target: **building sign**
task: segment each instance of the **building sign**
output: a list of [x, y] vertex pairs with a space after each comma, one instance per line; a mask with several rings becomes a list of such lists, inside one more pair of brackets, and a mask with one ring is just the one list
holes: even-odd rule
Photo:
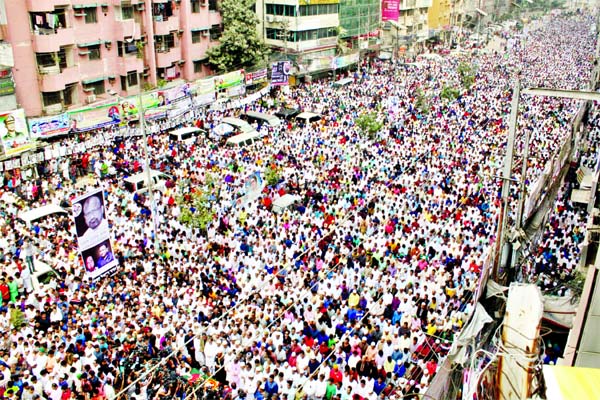
[[274, 86], [281, 86], [288, 85], [289, 81], [289, 77], [291, 70], [291, 61], [279, 61], [272, 64], [271, 85]]
[[68, 114], [64, 113], [58, 115], [46, 117], [28, 119], [29, 130], [32, 138], [47, 137], [68, 133], [70, 129], [70, 119]]
[[209, 104], [215, 101], [215, 82], [214, 78], [210, 78], [197, 81], [192, 85], [192, 90], [195, 91], [196, 96], [195, 99], [196, 104], [201, 105]]
[[382, 4], [381, 8], [382, 12], [382, 21], [387, 21], [391, 20], [394, 21], [398, 21], [399, 15], [399, 0], [382, 0]]
[[26, 122], [24, 110], [22, 109], [18, 109], [7, 113], [0, 113], [0, 135], [3, 154], [8, 155], [16, 154], [29, 149], [34, 145], [30, 142], [29, 133]]

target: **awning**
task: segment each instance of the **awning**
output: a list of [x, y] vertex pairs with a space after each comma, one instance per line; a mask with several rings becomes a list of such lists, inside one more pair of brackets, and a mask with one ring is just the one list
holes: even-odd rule
[[105, 79], [105, 77], [103, 76], [100, 77], [87, 79], [82, 81], [83, 84], [89, 84], [98, 82], [106, 80]]
[[205, 27], [201, 27], [191, 28], [192, 33], [193, 32], [200, 31], [207, 31], [211, 29], [210, 25]]
[[98, 45], [102, 43], [103, 42], [99, 40], [91, 42], [86, 43], [82, 43], [76, 45], [79, 47], [86, 47]]
[[96, 3], [93, 3], [89, 4], [74, 4], [72, 5], [73, 9], [93, 8], [96, 8], [98, 5]]
[[209, 58], [207, 57], [203, 57], [195, 59], [191, 60], [194, 62], [201, 62], [208, 61]]

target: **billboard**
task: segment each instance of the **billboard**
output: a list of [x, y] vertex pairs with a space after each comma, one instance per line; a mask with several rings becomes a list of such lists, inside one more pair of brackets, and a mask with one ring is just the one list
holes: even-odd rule
[[394, 21], [398, 21], [399, 15], [399, 0], [382, 0], [382, 4], [381, 8], [382, 12], [382, 21], [386, 21], [390, 20]]
[[254, 72], [250, 72], [246, 74], [246, 85], [248, 86], [260, 83], [266, 82], [267, 80], [267, 68], [264, 68]]
[[356, 53], [350, 54], [343, 56], [336, 57], [332, 58], [332, 61], [331, 66], [333, 69], [337, 69], [345, 67], [359, 62], [359, 54], [358, 52]]
[[217, 90], [228, 89], [240, 85], [244, 85], [245, 81], [245, 70], [238, 70], [222, 75], [218, 76], [214, 78], [215, 84]]
[[215, 101], [215, 82], [214, 78], [206, 78], [208, 79], [199, 80], [192, 84], [192, 91], [194, 91], [196, 95], [195, 102], [199, 105], [203, 105], [211, 103]]
[[260, 195], [265, 185], [260, 172], [257, 171], [251, 174], [244, 180], [243, 195], [235, 200], [233, 204], [236, 207], [240, 207], [248, 203], [257, 199]]
[[291, 70], [291, 61], [279, 61], [272, 64], [271, 85], [274, 86], [279, 86], [288, 85], [289, 81], [289, 77]]
[[98, 189], [78, 197], [72, 201], [73, 207], [73, 216], [75, 224], [79, 248], [81, 254], [86, 275], [94, 279], [112, 272], [118, 266], [118, 261], [114, 254], [110, 238], [110, 232], [107, 220], [105, 202], [102, 190]]
[[29, 130], [32, 138], [49, 137], [68, 133], [70, 129], [71, 123], [69, 115], [65, 113], [57, 115], [39, 118], [33, 118], [28, 120]]
[[0, 113], [0, 138], [1, 138], [3, 154], [8, 155], [16, 154], [29, 149], [33, 147], [33, 143], [31, 143], [25, 117], [24, 109], [18, 109], [13, 111], [4, 113]]

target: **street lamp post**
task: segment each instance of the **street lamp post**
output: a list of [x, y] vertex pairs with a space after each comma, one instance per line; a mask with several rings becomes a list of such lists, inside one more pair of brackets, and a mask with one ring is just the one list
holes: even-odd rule
[[140, 123], [140, 127], [142, 135], [145, 167], [146, 173], [147, 186], [149, 193], [150, 203], [154, 232], [154, 250], [156, 254], [160, 254], [158, 232], [157, 207], [155, 203], [154, 192], [154, 186], [150, 166], [145, 119], [145, 113], [142, 98], [141, 73], [138, 80], [139, 87], [138, 98], [139, 107], [138, 108], [138, 116]]

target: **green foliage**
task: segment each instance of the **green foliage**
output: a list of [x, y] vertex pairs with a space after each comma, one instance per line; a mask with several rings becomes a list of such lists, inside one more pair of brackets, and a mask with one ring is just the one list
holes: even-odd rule
[[425, 114], [429, 113], [430, 109], [429, 99], [426, 94], [425, 94], [421, 88], [417, 88], [416, 92], [416, 96], [415, 107], [420, 113]]
[[472, 65], [468, 64], [465, 62], [461, 62], [458, 67], [457, 71], [461, 80], [462, 85], [468, 90], [472, 87], [475, 81], [475, 70]]
[[375, 112], [369, 112], [361, 115], [355, 119], [355, 123], [364, 134], [368, 135], [369, 139], [374, 140], [377, 134], [383, 126], [383, 122], [379, 121]]
[[135, 43], [137, 50], [137, 58], [143, 59], [144, 57], [144, 42], [140, 41], [138, 41]]
[[274, 186], [278, 184], [280, 180], [280, 173], [279, 169], [275, 166], [271, 164], [269, 164], [266, 168], [264, 172], [265, 179], [266, 181], [268, 186]]
[[10, 324], [13, 328], [18, 329], [19, 329], [24, 326], [27, 322], [24, 314], [20, 309], [16, 308], [11, 308], [10, 311]]
[[157, 87], [159, 88], [163, 88], [165, 85], [166, 87], [167, 81], [163, 79], [159, 79], [157, 82]]
[[268, 53], [268, 49], [263, 41], [259, 39], [256, 26], [259, 22], [253, 10], [254, 1], [250, 0], [221, 0], [220, 6], [224, 30], [220, 39], [220, 44], [210, 48], [207, 52], [209, 58], [208, 62], [212, 69], [220, 73], [234, 70], [240, 68], [248, 68], [264, 60]]
[[145, 91], [149, 91], [155, 89], [156, 87], [149, 82], [144, 82], [143, 85], [143, 90]]
[[215, 214], [212, 208], [209, 198], [209, 191], [196, 188], [187, 193], [176, 197], [176, 202], [180, 208], [181, 212], [179, 217], [179, 221], [186, 226], [190, 228], [200, 229], [204, 233], [208, 225], [214, 218]]
[[441, 91], [440, 94], [440, 98], [445, 100], [452, 101], [459, 97], [460, 93], [461, 92], [457, 89], [453, 87], [449, 86], [444, 86]]

